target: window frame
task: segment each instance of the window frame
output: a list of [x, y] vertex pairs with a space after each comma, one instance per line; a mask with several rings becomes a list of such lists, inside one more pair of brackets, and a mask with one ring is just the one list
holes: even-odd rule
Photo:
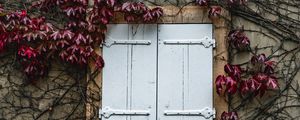
[[[164, 16], [156, 23], [159, 24], [192, 24], [190, 23], [199, 24], [213, 24], [213, 36], [216, 41], [216, 46], [213, 50], [213, 84], [214, 82], [213, 89], [213, 106], [216, 111], [216, 119], [220, 119], [220, 117], [223, 111], [227, 111], [228, 109], [227, 96], [221, 96], [217, 95], [216, 91], [215, 82], [216, 77], [221, 74], [225, 74], [223, 68], [227, 64], [228, 56], [228, 52], [227, 47], [228, 45], [226, 41], [229, 30], [229, 25], [225, 21], [230, 20], [230, 16], [229, 12], [222, 8], [222, 14], [221, 12], [222, 17], [218, 17], [210, 19], [208, 17], [208, 12], [207, 8], [203, 7], [195, 6], [186, 6], [182, 8], [171, 6], [161, 6], [164, 12]], [[87, 95], [91, 95], [94, 94], [90, 91], [98, 90], [98, 86], [102, 87], [102, 74], [100, 74], [96, 77], [96, 81], [97, 86], [90, 84], [87, 85]], [[98, 114], [93, 112], [93, 108], [88, 102], [86, 105], [86, 120], [90, 119], [91, 115]], [[122, 15], [117, 15], [114, 19], [112, 23], [117, 24], [121, 24], [128, 23], [123, 19]], [[101, 109], [101, 101], [92, 101], [93, 105], [98, 105]], [[103, 50], [99, 47], [96, 51], [101, 55]], [[100, 96], [102, 92], [100, 88], [99, 94], [100, 92]]]

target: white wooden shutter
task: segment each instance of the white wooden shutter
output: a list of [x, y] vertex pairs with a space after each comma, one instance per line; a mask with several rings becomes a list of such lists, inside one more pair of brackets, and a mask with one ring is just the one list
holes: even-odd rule
[[156, 79], [157, 43], [157, 25], [150, 24], [144, 25], [138, 24], [134, 25], [122, 24], [117, 24], [115, 25], [110, 25], [106, 40], [106, 45], [103, 46], [103, 56], [106, 64], [103, 70], [102, 107], [101, 113], [102, 115], [102, 120], [156, 120]]
[[212, 24], [162, 24], [157, 26], [152, 24], [140, 25], [117, 24], [109, 26], [109, 31], [106, 38], [106, 43], [103, 48], [103, 56], [106, 63], [103, 72], [102, 105], [101, 116], [102, 120], [201, 120], [212, 119], [214, 114], [212, 107], [212, 89], [213, 91], [212, 82], [212, 46], [214, 42], [212, 39]]
[[[212, 87], [212, 47], [210, 46], [212, 35], [212, 24], [163, 24], [158, 26], [158, 106], [158, 120], [206, 120], [206, 118], [198, 114], [202, 110], [207, 110], [205, 114], [209, 116], [213, 114], [212, 107], [213, 102], [212, 93], [213, 88]], [[208, 118], [212, 120], [212, 117]]]

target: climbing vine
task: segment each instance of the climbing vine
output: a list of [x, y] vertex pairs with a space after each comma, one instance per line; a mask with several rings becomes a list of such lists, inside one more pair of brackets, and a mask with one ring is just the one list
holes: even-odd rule
[[[0, 7], [0, 48], [1, 54], [8, 54], [16, 56], [13, 61], [14, 67], [20, 69], [24, 76], [24, 83], [35, 84], [42, 78], [47, 77], [53, 61], [58, 60], [69, 67], [77, 69], [78, 74], [69, 72], [77, 82], [83, 79], [87, 72], [78, 72], [79, 70], [89, 68], [90, 63], [95, 67], [96, 71], [100, 71], [104, 65], [104, 62], [101, 56], [95, 51], [104, 41], [108, 23], [114, 18], [116, 14], [122, 14], [127, 22], [140, 22], [147, 23], [157, 21], [160, 16], [164, 13], [160, 7], [155, 7], [151, 9], [141, 2], [124, 2], [113, 0], [95, 0], [91, 1], [87, 0], [36, 0], [36, 1], [16, 3], [7, 1], [2, 5]], [[39, 115], [33, 115], [33, 119], [39, 119], [43, 116], [44, 112], [52, 111], [53, 107], [58, 105], [59, 102], [54, 104]], [[10, 6], [16, 4], [24, 5], [22, 7], [18, 7], [12, 10]], [[9, 110], [5, 110], [2, 113], [3, 116]], [[94, 79], [95, 74], [90, 76]], [[6, 89], [11, 89], [9, 85]], [[85, 99], [85, 94], [81, 96]], [[85, 89], [80, 91], [84, 93]], [[14, 114], [21, 114], [21, 113], [18, 112]], [[83, 89], [82, 87], [78, 87], [79, 89]], [[66, 96], [62, 96], [61, 100]], [[70, 116], [65, 117], [69, 118]]]
[[224, 66], [225, 75], [218, 76], [216, 80], [216, 85], [218, 94], [228, 96], [229, 112], [223, 112], [221, 119], [225, 120], [248, 119], [299, 119], [298, 113], [292, 111], [299, 109], [299, 84], [299, 53], [299, 26], [300, 20], [299, 7], [297, 7], [300, 3], [294, 0], [253, 0], [249, 1], [237, 0], [232, 0], [230, 4], [220, 1], [213, 1], [209, 3], [212, 5], [216, 5], [230, 11], [231, 17], [228, 23], [232, 30], [228, 34], [228, 49], [229, 53], [228, 64]]
[[[86, 87], [89, 83], [95, 84], [96, 76], [104, 65], [102, 57], [97, 54], [96, 48], [104, 42], [107, 26], [117, 15], [121, 15], [128, 23], [154, 23], [164, 14], [160, 7], [149, 8], [145, 3], [157, 6], [168, 4], [182, 8], [188, 5], [197, 5], [208, 9], [208, 17], [215, 19], [225, 19], [222, 15], [223, 10], [229, 11], [232, 17], [226, 20], [231, 29], [227, 36], [229, 56], [228, 64], [224, 66], [225, 75], [219, 75], [215, 81], [218, 95], [228, 97], [229, 110], [223, 112], [221, 120], [252, 119], [300, 119], [293, 110], [299, 109], [300, 90], [298, 72], [300, 68], [299, 62], [299, 40], [300, 18], [299, 1], [295, 0], [220, 0], [199, 0], [186, 2], [182, 5], [177, 2], [167, 0], [162, 3], [150, 1], [137, 2], [110, 0], [27, 0], [17, 0], [15, 1], [1, 1], [0, 14], [0, 77], [4, 79], [0, 83], [0, 118], [7, 119], [85, 119], [84, 111], [77, 108], [84, 108], [86, 104], [90, 104], [92, 111], [91, 119], [97, 119], [98, 104], [94, 104], [90, 101], [100, 101], [100, 93], [95, 93], [101, 89], [99, 84], [94, 92], [87, 95], [87, 91], [93, 91]], [[239, 57], [248, 58], [242, 62], [237, 62]], [[259, 42], [271, 43], [263, 47]], [[252, 24], [243, 25], [241, 21], [246, 21]], [[255, 26], [260, 29], [253, 29], [248, 26]], [[95, 71], [89, 66], [97, 66]]]
[[97, 54], [94, 49], [99, 46], [104, 40], [105, 33], [107, 30], [107, 25], [117, 11], [124, 14], [124, 18], [129, 22], [140, 20], [144, 22], [152, 22], [157, 20], [162, 15], [162, 11], [160, 7], [150, 9], [140, 2], [131, 2], [119, 3], [114, 0], [94, 0], [93, 6], [89, 7], [88, 0], [39, 0], [32, 3], [31, 9], [36, 9], [46, 13], [48, 13], [51, 9], [56, 8], [55, 11], [60, 14], [64, 14], [64, 21], [60, 27], [56, 27], [43, 16], [30, 16], [27, 10], [8, 11], [8, 14], [3, 7], [2, 9], [1, 24], [1, 51], [5, 53], [5, 49], [12, 47], [16, 47], [17, 53], [18, 60], [29, 81], [30, 80], [38, 79], [46, 75], [49, 67], [48, 67], [47, 63], [49, 63], [51, 58], [58, 57], [65, 62], [83, 67], [87, 65], [90, 60], [95, 61], [97, 69], [101, 69], [104, 65], [102, 57]]

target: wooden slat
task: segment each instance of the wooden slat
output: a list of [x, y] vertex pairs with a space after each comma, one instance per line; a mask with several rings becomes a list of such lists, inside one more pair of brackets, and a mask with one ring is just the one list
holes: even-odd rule
[[[159, 120], [182, 120], [184, 116], [165, 116], [164, 114], [164, 110], [174, 110], [183, 109], [184, 96], [183, 92], [185, 87], [181, 85], [183, 84], [184, 80], [185, 73], [184, 75], [184, 53], [186, 53], [186, 49], [184, 48], [187, 46], [181, 46], [171, 45], [167, 46], [165, 45], [160, 41], [159, 40], [158, 55], [158, 72], [159, 70], [158, 77], [158, 111], [157, 111]], [[165, 27], [159, 26], [159, 33], [158, 31], [159, 36], [158, 39], [161, 40], [166, 39], [171, 35], [167, 36], [168, 33], [177, 34], [173, 32], [178, 30], [174, 29], [166, 29]], [[170, 30], [175, 30], [173, 31], [168, 31]]]
[[156, 55], [157, 51], [156, 46], [157, 48], [157, 26], [155, 23], [154, 25], [148, 24], [149, 25], [135, 24], [137, 25], [132, 25], [129, 32], [130, 38], [128, 39], [133, 40], [151, 40], [151, 44], [149, 45], [133, 45], [132, 48], [132, 79], [131, 83], [132, 88], [131, 95], [131, 109], [136, 109], [149, 110], [151, 115], [147, 116], [135, 116], [128, 120], [150, 120], [155, 119], [156, 115], [156, 64], [157, 64], [156, 60], [157, 56]]
[[[127, 110], [130, 99], [128, 98], [130, 95], [130, 75], [128, 69], [129, 69], [131, 60], [130, 53], [131, 55], [131, 49], [129, 45], [114, 45], [108, 48], [104, 48], [103, 53], [103, 57], [105, 61], [106, 64], [103, 70], [102, 99], [102, 108], [106, 106], [108, 106], [113, 109], [122, 109]], [[122, 25], [113, 25], [109, 26], [110, 30], [107, 34], [107, 37], [111, 37], [111, 39], [127, 39], [129, 38], [128, 31], [128, 25], [124, 24]], [[109, 120], [115, 120], [126, 119], [126, 116], [111, 116]], [[102, 118], [104, 119], [102, 120], [108, 120], [106, 119]]]

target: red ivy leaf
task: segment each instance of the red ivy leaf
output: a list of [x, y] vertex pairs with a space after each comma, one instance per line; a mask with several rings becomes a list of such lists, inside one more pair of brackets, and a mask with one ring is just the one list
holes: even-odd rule
[[212, 6], [209, 11], [209, 17], [216, 17], [220, 15], [221, 13], [221, 7], [219, 6]]
[[7, 43], [2, 40], [4, 39], [0, 40], [0, 53], [3, 52], [6, 45], [6, 44]]
[[65, 51], [63, 51], [59, 53], [59, 55], [62, 60], [66, 60], [66, 59], [68, 55], [69, 54]]
[[201, 6], [208, 6], [209, 0], [196, 0], [196, 3]]
[[236, 79], [239, 80], [242, 72], [241, 68], [239, 66], [235, 65], [226, 64], [224, 67], [224, 71], [231, 76], [232, 76]]
[[78, 59], [74, 54], [69, 55], [66, 59], [66, 61], [70, 62], [71, 63], [75, 63], [79, 60]]
[[54, 33], [50, 35], [54, 40], [57, 40], [62, 38], [62, 36], [59, 31], [58, 31], [54, 32]]
[[102, 69], [104, 66], [104, 61], [102, 57], [100, 56], [98, 56], [96, 60], [96, 64], [95, 62], [96, 66], [97, 69]]
[[157, 8], [153, 8], [151, 11], [152, 15], [153, 16], [157, 18], [161, 17], [163, 15], [163, 11], [162, 8], [158, 7], [155, 7]]
[[83, 7], [79, 7], [75, 8], [75, 11], [79, 14], [84, 14], [86, 11], [87, 10]]
[[64, 9], [64, 12], [66, 12], [67, 16], [71, 17], [69, 16], [75, 16], [76, 14], [76, 12], [74, 8], [73, 7], [69, 7], [69, 8]]
[[20, 22], [24, 24], [25, 25], [27, 25], [31, 23], [32, 21], [27, 17], [23, 17]]
[[153, 17], [150, 11], [147, 11], [143, 16], [144, 21], [147, 22], [152, 20], [153, 18]]
[[268, 65], [266, 66], [265, 67], [264, 73], [269, 74], [273, 74], [274, 72], [274, 68], [271, 66]]
[[234, 70], [233, 69], [232, 65], [228, 64], [227, 63], [224, 67], [224, 71], [228, 74], [233, 73]]
[[249, 89], [252, 93], [253, 92], [257, 91], [260, 85], [260, 83], [258, 83], [255, 79], [251, 78], [247, 81], [248, 87], [249, 85]]
[[74, 40], [78, 46], [80, 43], [86, 43], [87, 41], [87, 40], [83, 35], [79, 33], [80, 34], [77, 34], [74, 38]]
[[219, 75], [216, 79], [215, 83], [216, 83], [217, 93], [219, 96], [223, 88], [222, 87], [226, 82], [226, 77], [223, 75]]
[[221, 115], [221, 120], [239, 120], [237, 112], [226, 112], [224, 111]]
[[248, 85], [248, 81], [241, 81], [240, 90], [241, 94], [244, 95], [248, 94], [250, 91], [250, 89]]
[[265, 54], [261, 54], [257, 56], [257, 58], [258, 62], [263, 63], [266, 61], [266, 57]]
[[229, 94], [235, 94], [237, 90], [237, 84], [236, 80], [233, 79], [235, 78], [230, 77], [226, 77], [226, 90], [228, 93]]
[[106, 0], [108, 5], [113, 6], [114, 6], [116, 1], [114, 0]]
[[52, 32], [53, 30], [53, 25], [49, 23], [45, 23], [47, 24], [41, 25], [40, 29], [47, 32]]
[[126, 2], [124, 3], [123, 4], [121, 9], [124, 11], [126, 11], [130, 12], [132, 8], [132, 3], [128, 2]]
[[266, 60], [266, 58], [265, 54], [262, 54], [254, 56], [251, 58], [251, 63], [254, 64], [258, 64], [256, 63], [263, 64], [264, 64]]
[[103, 7], [100, 11], [101, 15], [105, 18], [107, 18], [113, 16], [113, 12], [112, 9], [109, 9], [105, 7]]
[[24, 45], [22, 46], [18, 49], [18, 54], [19, 56], [24, 57], [29, 59], [34, 58], [37, 56], [38, 52], [32, 48]]
[[27, 11], [26, 10], [22, 10], [20, 14], [21, 17], [26, 17], [27, 15]]
[[65, 38], [70, 39], [74, 36], [74, 33], [69, 30], [63, 30], [61, 34], [61, 38], [64, 38], [67, 39]]
[[259, 73], [255, 75], [254, 78], [254, 79], [260, 83], [266, 83], [268, 80], [268, 76], [266, 74], [262, 73]]
[[230, 45], [234, 46], [233, 47], [238, 49], [239, 50], [245, 49], [250, 46], [250, 41], [249, 39], [243, 31], [242, 29], [238, 29], [230, 31], [229, 35], [228, 33], [229, 42], [230, 40]]
[[272, 76], [271, 75], [268, 79], [267, 86], [270, 88], [274, 89], [278, 88], [278, 83], [276, 79], [276, 77]]
[[68, 45], [70, 44], [65, 40], [60, 40], [62, 41], [58, 41], [56, 44], [56, 45], [62, 47], [60, 48], [64, 48], [67, 44]]

